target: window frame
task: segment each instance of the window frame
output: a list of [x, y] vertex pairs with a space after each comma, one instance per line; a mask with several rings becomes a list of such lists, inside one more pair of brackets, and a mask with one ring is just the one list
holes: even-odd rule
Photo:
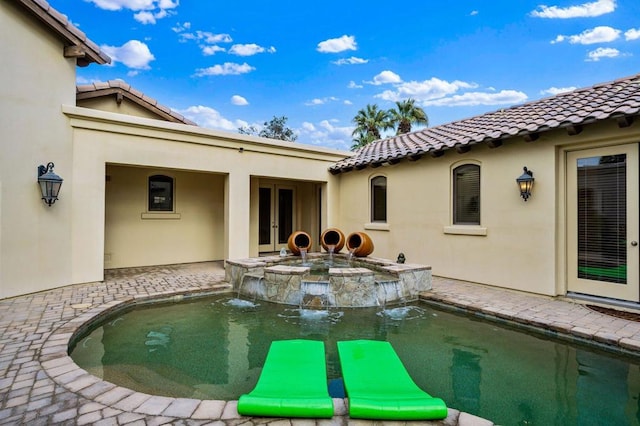
[[[452, 219], [451, 223], [455, 226], [472, 226], [477, 227], [481, 225], [482, 215], [481, 216], [482, 184], [482, 180], [481, 165], [474, 162], [464, 162], [466, 163], [457, 164], [453, 167], [451, 172], [452, 186]], [[459, 172], [465, 169], [473, 169], [477, 170], [477, 195], [473, 195], [470, 197], [477, 196], [477, 205], [476, 210], [477, 220], [459, 220], [458, 216], [461, 206], [459, 205], [460, 201], [458, 197], [460, 191], [458, 187], [458, 176]]]
[[[147, 177], [147, 212], [152, 213], [171, 213], [175, 212], [175, 178], [165, 174], [154, 174]], [[164, 203], [160, 206], [156, 206], [154, 207], [152, 199], [152, 184], [155, 182], [169, 183], [169, 190], [170, 206], [163, 205], [168, 203]]]
[[[370, 224], [384, 224], [388, 223], [388, 205], [387, 201], [388, 197], [387, 195], [388, 191], [388, 180], [387, 176], [381, 175], [375, 175], [370, 178], [369, 183], [370, 205]], [[378, 202], [383, 202], [383, 218], [377, 215], [381, 212], [380, 211], [376, 203]], [[384, 193], [376, 192], [375, 187], [384, 187]], [[376, 185], [376, 181], [380, 182], [383, 181], [385, 185]], [[383, 195], [383, 200], [380, 201], [380, 195]]]

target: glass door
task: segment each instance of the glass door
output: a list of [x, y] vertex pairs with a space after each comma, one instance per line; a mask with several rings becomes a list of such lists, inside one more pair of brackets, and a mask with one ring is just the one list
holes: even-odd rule
[[638, 212], [638, 144], [620, 146], [576, 151], [567, 154], [567, 172], [568, 254], [568, 291], [573, 292], [636, 302], [640, 301], [639, 283]]
[[295, 228], [295, 192], [294, 188], [280, 185], [265, 185], [259, 187], [259, 224], [258, 228], [259, 236], [259, 252], [266, 252], [279, 251], [282, 247], [286, 248], [288, 239]]

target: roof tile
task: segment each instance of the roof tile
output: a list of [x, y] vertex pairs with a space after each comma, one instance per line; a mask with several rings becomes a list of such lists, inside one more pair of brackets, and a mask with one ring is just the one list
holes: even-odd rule
[[357, 150], [354, 156], [343, 159], [329, 168], [333, 174], [352, 170], [354, 165], [362, 166], [377, 165], [391, 158], [399, 159], [414, 155], [462, 146], [494, 141], [518, 135], [522, 136], [566, 127], [587, 124], [595, 121], [627, 115], [635, 115], [640, 113], [640, 74], [565, 93], [477, 116], [402, 135], [398, 135], [371, 143]]
[[137, 103], [170, 121], [197, 126], [195, 122], [189, 120], [180, 114], [161, 104], [155, 99], [150, 97], [135, 89], [125, 82], [121, 80], [110, 80], [105, 82], [96, 82], [92, 84], [84, 85], [78, 85], [76, 88], [76, 93], [81, 99], [92, 98], [111, 95], [115, 93], [119, 92], [133, 100]]

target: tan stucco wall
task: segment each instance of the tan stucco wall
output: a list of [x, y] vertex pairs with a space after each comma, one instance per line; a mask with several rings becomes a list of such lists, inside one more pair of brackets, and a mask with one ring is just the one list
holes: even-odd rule
[[[105, 268], [115, 268], [176, 263], [220, 260], [224, 258], [224, 176], [213, 174], [188, 172], [153, 168], [145, 168], [107, 165], [105, 235]], [[174, 178], [175, 213], [147, 213], [147, 187], [148, 177], [159, 173]]]
[[[340, 218], [339, 227], [346, 233], [365, 230], [375, 243], [375, 256], [395, 259], [400, 251], [405, 253], [408, 262], [430, 264], [436, 275], [545, 294], [563, 294], [566, 290], [564, 272], [564, 232], [564, 149], [595, 144], [608, 144], [640, 140], [638, 126], [619, 130], [614, 122], [586, 127], [580, 135], [570, 137], [563, 131], [546, 132], [536, 142], [526, 143], [521, 139], [506, 141], [501, 147], [492, 149], [483, 144], [474, 146], [470, 152], [461, 155], [450, 149], [440, 158], [426, 157], [416, 162], [404, 161], [398, 164], [340, 174]], [[467, 230], [463, 227], [452, 227], [452, 188], [451, 177], [453, 168], [466, 162], [473, 162], [481, 166], [481, 225]], [[379, 230], [369, 225], [369, 179], [378, 175], [387, 176], [387, 229]], [[523, 165], [534, 171], [535, 183], [532, 196], [527, 203], [520, 198], [515, 179], [521, 174]], [[487, 235], [468, 235], [471, 231]]]
[[[105, 263], [105, 242], [109, 247], [113, 264], [126, 265], [134, 259], [137, 264], [206, 260], [251, 256], [249, 228], [250, 182], [252, 174], [269, 178], [325, 182], [331, 178], [327, 171], [328, 166], [346, 154], [299, 144], [284, 144], [251, 137], [243, 137], [150, 119], [133, 105], [125, 105], [127, 115], [76, 108], [76, 60], [63, 58], [64, 45], [29, 14], [10, 2], [0, 2], [0, 36], [9, 43], [0, 43], [0, 55], [7, 59], [0, 68], [0, 78], [7, 83], [0, 88], [0, 126], [2, 130], [0, 164], [0, 299], [76, 283], [102, 280]], [[132, 246], [115, 227], [105, 240], [106, 215], [105, 180], [107, 164], [132, 168], [171, 170], [186, 174], [178, 181], [187, 183], [190, 196], [202, 190], [202, 181], [192, 182], [189, 178], [206, 176], [204, 182], [212, 187], [207, 194], [214, 205], [210, 217], [199, 223], [205, 214], [199, 201], [189, 201], [186, 212], [196, 212], [197, 218], [181, 216], [181, 224], [188, 224], [186, 233], [196, 244], [192, 247], [183, 246], [170, 257], [163, 257], [162, 242], [154, 242], [154, 255], [149, 257], [148, 241], [157, 235], [156, 230], [137, 228], [126, 220], [119, 223], [141, 240]], [[64, 179], [59, 201], [49, 208], [40, 199], [36, 168], [50, 161], [55, 162], [55, 172]], [[182, 235], [183, 229], [171, 229], [173, 236]], [[122, 202], [121, 193], [115, 196], [116, 207]], [[208, 232], [216, 236], [209, 242], [206, 237]]]
[[[0, 164], [0, 298], [68, 284], [74, 267], [70, 255], [72, 226], [70, 196], [68, 181], [73, 179], [72, 171], [71, 132], [67, 118], [62, 114], [61, 105], [75, 102], [75, 60], [63, 58], [63, 45], [13, 2], [0, 2], [0, 56], [3, 60], [0, 70], [0, 78], [4, 83], [0, 87], [0, 126], [2, 130]], [[60, 197], [67, 201], [48, 208], [40, 199], [36, 170], [38, 165], [50, 162], [55, 162], [55, 172], [65, 179]]]
[[[223, 225], [222, 252], [219, 246], [209, 249], [209, 256], [216, 258], [242, 258], [257, 254], [257, 248], [252, 245], [251, 180], [256, 179], [297, 181], [303, 189], [313, 182], [331, 187], [336, 182], [327, 171], [329, 165], [343, 157], [346, 153], [298, 144], [277, 142], [247, 136], [224, 133], [197, 127], [68, 106], [62, 108], [68, 116], [73, 132], [73, 149], [75, 174], [83, 177], [69, 184], [78, 196], [73, 198], [74, 225], [73, 240], [73, 258], [78, 267], [74, 268], [73, 282], [83, 282], [102, 279], [105, 243], [115, 252], [111, 238], [115, 236], [108, 227], [105, 241], [105, 166], [123, 166], [147, 169], [176, 170], [182, 173], [215, 174], [216, 202], [223, 206], [222, 218], [216, 214], [214, 227], [217, 235]], [[155, 260], [145, 259], [143, 254], [131, 254], [145, 249], [146, 242], [132, 239], [130, 253], [140, 264], [164, 260], [160, 263], [203, 260], [199, 252], [188, 260], [178, 254], [162, 259], [156, 254]], [[137, 204], [146, 202], [146, 193], [135, 196]], [[337, 222], [337, 218], [328, 214], [325, 220], [329, 223]], [[127, 241], [123, 233], [117, 240], [119, 246]], [[139, 215], [141, 207], [131, 209]], [[115, 262], [115, 254], [111, 253], [111, 261]], [[145, 221], [137, 225], [147, 226]], [[309, 219], [301, 218], [301, 223]]]

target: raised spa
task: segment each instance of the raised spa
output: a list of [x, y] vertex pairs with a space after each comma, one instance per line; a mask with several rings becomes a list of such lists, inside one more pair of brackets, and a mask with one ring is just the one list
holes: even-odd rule
[[431, 289], [431, 267], [423, 265], [399, 264], [389, 260], [369, 257], [355, 258], [347, 254], [307, 253], [304, 260], [299, 256], [274, 256], [234, 260], [228, 260], [225, 265], [226, 281], [232, 284], [235, 291], [246, 297], [277, 303], [306, 307], [373, 307], [417, 299], [420, 292]]

